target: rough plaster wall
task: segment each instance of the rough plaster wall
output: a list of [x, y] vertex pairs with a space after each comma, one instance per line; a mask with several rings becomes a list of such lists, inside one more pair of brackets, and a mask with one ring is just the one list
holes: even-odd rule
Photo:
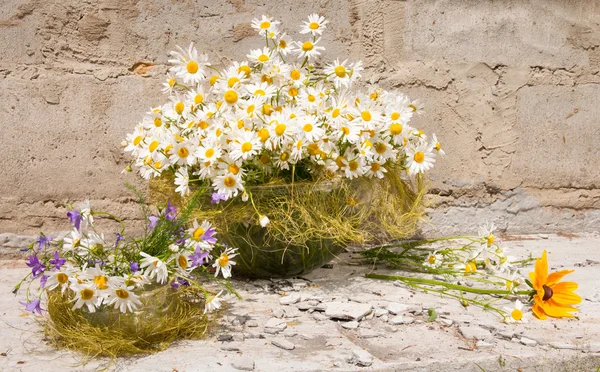
[[124, 182], [144, 186], [135, 175], [120, 173], [127, 160], [120, 151], [119, 143], [147, 109], [163, 101], [160, 88], [166, 69], [167, 50], [194, 41], [198, 47], [208, 51], [214, 63], [243, 58], [247, 50], [262, 43], [249, 26], [250, 19], [266, 12], [282, 20], [287, 31], [295, 36], [298, 22], [314, 10], [332, 20], [325, 38], [327, 60], [339, 56], [364, 60], [368, 76], [387, 88], [397, 88], [425, 102], [427, 115], [414, 124], [437, 133], [448, 154], [432, 172], [430, 223], [423, 228], [427, 234], [471, 233], [476, 225], [487, 218], [509, 232], [593, 231], [600, 229], [600, 122], [600, 2], [595, 0], [413, 1], [372, 0], [270, 1], [113, 0], [83, 1], [4, 0], [0, 4], [0, 121], [2, 137], [0, 191], [0, 234], [0, 246], [16, 246], [22, 243], [14, 234], [26, 235], [63, 228], [67, 202], [90, 198], [98, 208], [112, 211], [134, 221], [138, 213]]

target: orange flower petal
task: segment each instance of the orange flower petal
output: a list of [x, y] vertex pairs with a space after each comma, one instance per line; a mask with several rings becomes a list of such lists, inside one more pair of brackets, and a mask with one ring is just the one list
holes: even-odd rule
[[536, 317], [537, 317], [542, 320], [546, 320], [547, 318], [542, 308], [541, 308], [537, 303], [532, 306], [532, 310]]
[[573, 304], [577, 304], [581, 303], [582, 299], [579, 295], [572, 291], [578, 288], [578, 284], [573, 282], [564, 282], [562, 283], [558, 283], [552, 287], [553, 293], [552, 299], [558, 303], [566, 305]]
[[549, 286], [558, 282], [566, 275], [571, 273], [575, 271], [573, 270], [563, 270], [561, 271], [549, 274], [547, 278], [547, 282]]
[[541, 258], [540, 258], [536, 260], [535, 271], [537, 279], [537, 285], [538, 287], [543, 285], [546, 284], [548, 273], [547, 252], [544, 250]]
[[529, 277], [533, 286], [534, 289], [537, 289], [539, 287], [537, 283], [537, 277], [536, 272], [530, 272], [529, 275]]
[[566, 317], [571, 318], [574, 316], [570, 313], [578, 310], [574, 308], [569, 306], [562, 306], [558, 303], [551, 299], [547, 301], [543, 301], [540, 305], [545, 314], [551, 317], [558, 318]]

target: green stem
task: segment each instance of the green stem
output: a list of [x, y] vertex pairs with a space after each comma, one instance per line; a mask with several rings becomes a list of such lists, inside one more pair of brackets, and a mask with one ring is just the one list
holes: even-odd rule
[[412, 283], [420, 283], [428, 285], [434, 285], [443, 286], [447, 288], [471, 293], [482, 294], [488, 294], [509, 295], [513, 294], [518, 295], [529, 295], [532, 291], [522, 291], [512, 292], [505, 290], [484, 289], [480, 288], [474, 288], [441, 281], [428, 279], [399, 276], [395, 276], [378, 274], [365, 274], [367, 278], [387, 280], [397, 280]]

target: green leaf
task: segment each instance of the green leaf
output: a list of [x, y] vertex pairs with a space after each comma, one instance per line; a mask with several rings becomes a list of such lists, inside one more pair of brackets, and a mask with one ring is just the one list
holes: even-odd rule
[[427, 322], [432, 322], [436, 320], [438, 316], [438, 315], [435, 309], [433, 308], [429, 308], [428, 310], [428, 314], [429, 316], [427, 320]]

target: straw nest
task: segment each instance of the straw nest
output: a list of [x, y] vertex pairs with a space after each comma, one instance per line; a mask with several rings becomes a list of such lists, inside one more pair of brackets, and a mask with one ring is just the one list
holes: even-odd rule
[[204, 295], [200, 290], [190, 287], [174, 291], [168, 286], [162, 286], [153, 290], [144, 292], [140, 297], [143, 306], [135, 313], [123, 313], [111, 308], [105, 308], [92, 313], [82, 309], [72, 310], [73, 302], [56, 290], [48, 293], [48, 317], [43, 317], [42, 324], [47, 340], [55, 346], [83, 353], [89, 359], [99, 356], [112, 357], [152, 353], [167, 349], [172, 342], [181, 339], [199, 339], [207, 335], [212, 319], [204, 314]]
[[[239, 197], [216, 204], [210, 204], [211, 194], [207, 193], [198, 199], [198, 204], [191, 216], [200, 220], [209, 220], [217, 229], [219, 240], [240, 250], [234, 273], [254, 277], [289, 277], [308, 272], [325, 264], [349, 245], [379, 244], [412, 236], [416, 231], [423, 214], [423, 197], [425, 188], [421, 177], [411, 181], [402, 179], [400, 169], [391, 169], [383, 179], [333, 180], [320, 179], [313, 182], [286, 183], [273, 181], [263, 185], [246, 187], [252, 196], [250, 201], [242, 202]], [[180, 197], [174, 190], [172, 174], [164, 174], [159, 178], [152, 179], [149, 186], [151, 202], [159, 204], [170, 202], [180, 206], [186, 205], [190, 199]], [[260, 227], [259, 215], [267, 216], [271, 222], [265, 227]]]

